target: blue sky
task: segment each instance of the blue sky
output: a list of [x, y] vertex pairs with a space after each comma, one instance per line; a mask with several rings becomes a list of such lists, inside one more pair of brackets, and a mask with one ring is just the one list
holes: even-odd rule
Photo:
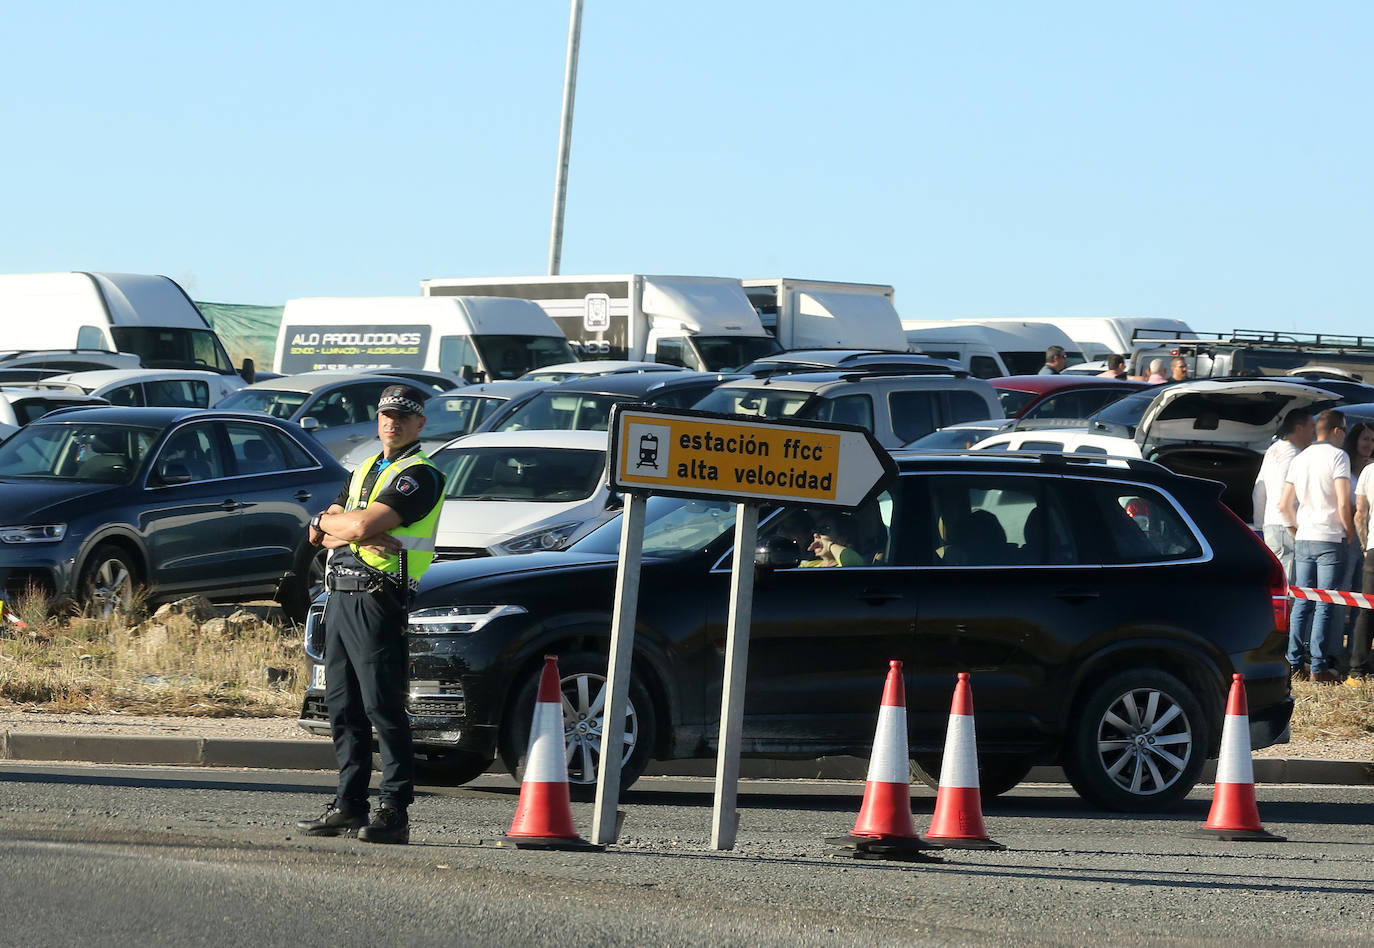
[[[912, 318], [1123, 314], [1177, 316], [1197, 327], [1373, 333], [1370, 260], [1374, 6], [1367, 3], [857, 3], [586, 0], [562, 266], [564, 273], [645, 272], [836, 279], [894, 284], [899, 311]], [[390, 5], [243, 2], [206, 8], [130, 2], [7, 5], [0, 14], [0, 114], [7, 143], [0, 197], [0, 271], [95, 270], [167, 273], [201, 300], [269, 304], [311, 295], [411, 295], [425, 277], [540, 274], [546, 267], [569, 4], [564, 0]]]

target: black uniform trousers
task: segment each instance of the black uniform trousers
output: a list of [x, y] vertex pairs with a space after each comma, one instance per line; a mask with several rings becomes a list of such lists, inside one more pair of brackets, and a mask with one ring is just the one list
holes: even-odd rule
[[389, 587], [375, 593], [336, 590], [329, 593], [325, 612], [326, 642], [325, 651], [326, 697], [339, 772], [338, 805], [353, 813], [366, 814], [372, 765], [372, 727], [376, 729], [382, 764], [379, 802], [402, 810], [413, 801], [414, 763], [412, 736], [405, 704], [408, 678], [407, 615], [398, 595]]

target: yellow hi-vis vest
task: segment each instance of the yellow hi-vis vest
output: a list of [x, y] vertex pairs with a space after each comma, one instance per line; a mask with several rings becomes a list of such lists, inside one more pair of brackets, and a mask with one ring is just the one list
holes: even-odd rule
[[[409, 525], [399, 525], [386, 532], [398, 539], [407, 553], [407, 571], [409, 579], [418, 580], [433, 562], [437, 527], [442, 506], [442, 496], [424, 517]], [[370, 505], [388, 484], [409, 467], [420, 465], [434, 467], [423, 452], [418, 452], [391, 463], [378, 475], [366, 503]], [[398, 576], [400, 569], [400, 557], [394, 554], [380, 555], [360, 548], [357, 543], [352, 543], [349, 548], [363, 562], [374, 569]], [[362, 488], [364, 480], [382, 455], [378, 453], [356, 469], [350, 480], [346, 510], [351, 511], [362, 507]]]

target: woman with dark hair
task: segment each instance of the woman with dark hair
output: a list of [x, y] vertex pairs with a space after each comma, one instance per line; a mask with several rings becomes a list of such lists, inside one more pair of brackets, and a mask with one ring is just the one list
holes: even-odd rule
[[857, 541], [857, 532], [852, 516], [844, 513], [823, 515], [819, 518], [813, 533], [813, 539], [808, 549], [817, 558], [800, 563], [801, 567], [863, 566], [863, 558], [854, 548]]

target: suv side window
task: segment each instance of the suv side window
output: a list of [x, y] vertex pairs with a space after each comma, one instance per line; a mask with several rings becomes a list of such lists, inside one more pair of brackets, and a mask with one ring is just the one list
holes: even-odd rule
[[944, 392], [946, 416], [940, 427], [961, 422], [979, 420], [998, 416], [989, 414], [990, 410], [984, 399], [975, 392], [957, 389]]
[[144, 406], [142, 387], [138, 382], [112, 389], [103, 396], [114, 406]]
[[929, 494], [925, 500], [929, 514], [927, 523], [917, 531], [916, 562], [922, 565], [945, 566], [1067, 566], [1081, 562], [1062, 495], [1062, 480], [1057, 478], [1013, 476], [993, 474], [934, 475], [915, 479]]
[[893, 526], [895, 511], [894, 499], [891, 493], [884, 491], [853, 510], [840, 510], [828, 507], [787, 507], [760, 530], [760, 539], [783, 535], [793, 539], [801, 550], [803, 565], [812, 560], [816, 554], [807, 551], [816, 533], [826, 529], [833, 532], [832, 540], [855, 552], [859, 561], [856, 565], [873, 566], [905, 565], [898, 562]]
[[177, 379], [175, 380], [156, 380], [147, 382], [144, 387], [147, 403], [152, 406], [206, 408], [209, 404], [209, 387], [207, 381], [191, 379]]
[[1195, 558], [1202, 555], [1202, 548], [1196, 536], [1171, 502], [1158, 492], [1143, 485], [1083, 482], [1089, 502], [1085, 512], [1092, 522], [1100, 524], [1094, 533], [1102, 547], [1098, 552], [1101, 562], [1108, 564], [1131, 564]]
[[871, 432], [874, 428], [873, 408], [871, 398], [865, 394], [854, 394], [828, 399], [818, 406], [813, 416], [818, 420], [864, 427]]
[[226, 477], [227, 465], [211, 423], [199, 423], [185, 426], [172, 435], [161, 451], [155, 469], [162, 470], [165, 465], [181, 465], [191, 476], [192, 482]]
[[[939, 393], [932, 391], [891, 391], [888, 397], [888, 405], [894, 432], [901, 443], [908, 443], [926, 435], [942, 425], [938, 423], [936, 401]], [[976, 417], [986, 417], [986, 409], [982, 413]]]

